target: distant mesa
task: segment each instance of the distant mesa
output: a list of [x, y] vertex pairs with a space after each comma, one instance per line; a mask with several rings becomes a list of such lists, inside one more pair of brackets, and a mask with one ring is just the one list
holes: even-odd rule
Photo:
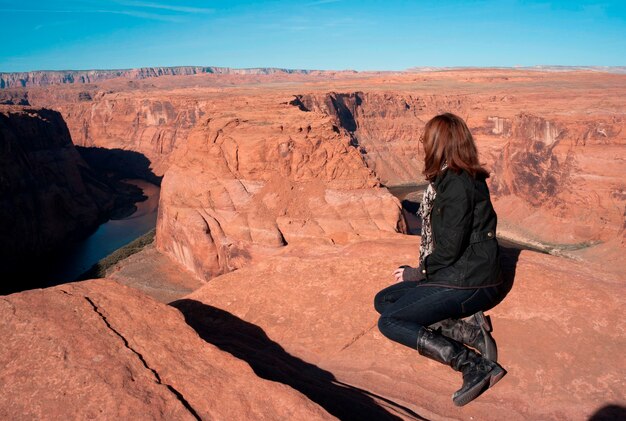
[[248, 68], [238, 69], [226, 67], [206, 66], [177, 66], [175, 67], [149, 67], [130, 69], [96, 70], [74, 70], [52, 71], [43, 70], [39, 71], [0, 73], [0, 88], [30, 87], [37, 86], [45, 86], [63, 84], [81, 84], [92, 83], [115, 78], [126, 78], [132, 80], [139, 80], [163, 76], [186, 76], [198, 74], [226, 74], [249, 75], [268, 75], [277, 73], [292, 74], [310, 74], [312, 70], [271, 68]]
[[[343, 70], [339, 71], [329, 70], [294, 69], [266, 67], [250, 68], [237, 68], [213, 66], [174, 66], [170, 67], [148, 67], [125, 69], [58, 70], [40, 70], [24, 72], [0, 72], [0, 89], [11, 88], [44, 86], [68, 84], [89, 84], [117, 78], [123, 78], [129, 80], [140, 80], [164, 76], [188, 76], [202, 74], [231, 75], [294, 75], [333, 74], [337, 73], [346, 74], [360, 73], [354, 70]], [[426, 66], [414, 67], [401, 71], [388, 72], [382, 71], [364, 72], [367, 73], [398, 73], [429, 72], [461, 70], [509, 70], [553, 72], [574, 71], [588, 71], [621, 74], [626, 74], [626, 66], [574, 66], [536, 65], [538, 66], [494, 67], [487, 68], [475, 67], [446, 67]]]

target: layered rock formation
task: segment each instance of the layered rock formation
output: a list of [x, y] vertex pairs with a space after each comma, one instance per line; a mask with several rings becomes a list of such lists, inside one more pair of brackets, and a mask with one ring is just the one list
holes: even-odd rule
[[152, 67], [129, 69], [109, 70], [59, 71], [40, 71], [0, 73], [0, 88], [43, 86], [62, 84], [82, 84], [95, 83], [105, 80], [116, 78], [122, 78], [132, 80], [138, 80], [163, 76], [186, 76], [200, 74], [227, 74], [250, 75], [264, 75], [280, 73], [289, 74], [310, 74], [310, 70], [303, 70], [272, 68], [256, 68], [240, 69], [210, 66], [179, 66], [175, 67]]
[[385, 185], [412, 184], [423, 180], [421, 173], [423, 166], [423, 152], [419, 140], [426, 122], [435, 115], [444, 112], [452, 112], [465, 117], [476, 100], [458, 95], [419, 95], [410, 91], [401, 91], [330, 93], [297, 95], [291, 103], [304, 111], [320, 112], [333, 117], [337, 125], [347, 130], [352, 136], [354, 145], [358, 147], [368, 165]]
[[63, 99], [56, 107], [64, 116], [70, 129], [74, 143], [79, 146], [112, 149], [130, 150], [141, 154], [147, 159], [151, 170], [158, 176], [162, 176], [169, 165], [168, 157], [172, 151], [186, 139], [190, 131], [206, 113], [207, 101], [199, 101], [186, 97], [138, 97], [133, 93], [113, 93], [95, 92], [91, 100], [82, 102]]
[[33, 290], [0, 298], [0, 335], [3, 339], [0, 355], [0, 418], [15, 420], [44, 419], [144, 419], [209, 420], [213, 419], [244, 420], [309, 419], [313, 420], [334, 419], [329, 413], [300, 393], [285, 385], [260, 379], [246, 363], [206, 342], [191, 329], [177, 310], [155, 301], [130, 288], [105, 280], [97, 280], [65, 285], [44, 290]]
[[510, 139], [501, 151], [493, 167], [492, 193], [496, 199], [497, 209], [504, 215], [507, 226], [515, 226], [518, 230], [547, 243], [569, 244], [572, 249], [624, 237], [624, 219], [626, 202], [620, 192], [624, 190], [623, 163], [626, 159], [626, 138], [623, 133], [624, 117], [601, 118], [582, 120], [572, 124], [559, 118], [546, 119], [532, 114], [522, 113], [511, 119], [511, 129], [500, 134]]
[[238, 268], [287, 244], [302, 242], [344, 243], [357, 239], [375, 237], [404, 229], [398, 201], [385, 190], [377, 188], [378, 182], [364, 164], [360, 154], [350, 143], [349, 135], [337, 128], [329, 118], [302, 113], [277, 97], [231, 97], [215, 99], [228, 102], [229, 106], [211, 114], [190, 134], [186, 144], [175, 153], [162, 185], [157, 234], [157, 246], [204, 279]]
[[[51, 105], [64, 115], [76, 144], [92, 148], [115, 148], [137, 152], [146, 159], [150, 170], [158, 176], [163, 175], [175, 160], [176, 150], [181, 149], [181, 166], [170, 176], [188, 180], [200, 170], [183, 175], [187, 151], [198, 148], [186, 145], [189, 139], [215, 135], [203, 125], [210, 119], [220, 118], [223, 125], [232, 120], [243, 127], [256, 119], [260, 128], [253, 133], [227, 126], [226, 131], [234, 130], [225, 159], [236, 166], [234, 155], [247, 149], [261, 151], [260, 142], [271, 149], [277, 135], [273, 131], [297, 114], [304, 132], [313, 121], [327, 120], [329, 124], [325, 130], [339, 131], [351, 149], [357, 150], [367, 167], [383, 185], [421, 183], [422, 151], [418, 140], [426, 121], [438, 112], [451, 111], [466, 119], [477, 140], [482, 159], [492, 172], [493, 195], [503, 231], [509, 236], [525, 241], [542, 243], [544, 248], [558, 250], [585, 247], [599, 242], [623, 244], [624, 186], [622, 175], [625, 160], [623, 118], [626, 111], [617, 98], [625, 89], [622, 75], [571, 73], [544, 73], [500, 70], [496, 71], [457, 71], [414, 74], [367, 74], [344, 76], [325, 80], [309, 75], [311, 83], [305, 84], [304, 75], [260, 76], [206, 74], [153, 79], [150, 84], [125, 84], [120, 81], [103, 81], [100, 86], [68, 87], [46, 90], [33, 88], [27, 91], [30, 103]], [[204, 249], [195, 258], [181, 248], [177, 253], [189, 268], [192, 260], [206, 260]], [[268, 180], [273, 170], [257, 164], [255, 177]], [[280, 155], [289, 156], [289, 137], [283, 133]], [[244, 147], [238, 133], [256, 141]], [[274, 233], [270, 243], [279, 245], [283, 241]], [[204, 154], [206, 165], [212, 165], [213, 157]], [[228, 267], [223, 258], [221, 264], [211, 263], [211, 267]], [[584, 88], [588, 95], [581, 97], [577, 91]], [[331, 138], [337, 134], [329, 131], [322, 137]], [[264, 150], [258, 161], [267, 160]], [[234, 171], [233, 180], [242, 178]], [[315, 165], [324, 166], [323, 158]]]
[[[543, 243], [547, 249], [574, 249], [624, 237], [623, 223], [626, 206], [622, 193], [626, 187], [620, 174], [624, 171], [626, 137], [624, 129], [626, 109], [608, 89], [624, 90], [624, 77], [615, 75], [548, 75], [534, 76], [526, 74], [486, 77], [485, 72], [447, 72], [436, 77], [421, 77], [422, 85], [409, 85], [409, 76], [392, 78], [395, 91], [382, 91], [377, 87], [369, 91], [350, 91], [346, 93], [313, 93], [297, 95], [290, 103], [303, 111], [321, 113], [332, 117], [336, 125], [348, 131], [367, 164], [384, 184], [391, 185], [414, 183], [423, 179], [421, 175], [423, 156], [418, 140], [426, 121], [436, 114], [447, 111], [461, 115], [468, 123], [478, 144], [482, 159], [492, 172], [492, 193], [507, 235], [526, 241]], [[599, 85], [591, 87], [589, 98], [580, 98], [573, 83], [590, 84], [584, 77], [595, 80]], [[552, 87], [535, 85], [542, 78], [551, 79]], [[448, 94], [432, 94], [438, 88], [448, 90]], [[534, 89], [544, 93], [540, 102]], [[470, 85], [458, 86], [463, 79]]]
[[[625, 76], [594, 73], [556, 74], [504, 70], [362, 75], [337, 80], [278, 78], [203, 75], [138, 81], [110, 80], [91, 85], [9, 92], [4, 97], [53, 105], [68, 121], [71, 132], [84, 145], [130, 150], [145, 156], [163, 177], [156, 247], [115, 268], [118, 278], [138, 276], [139, 281], [119, 279], [153, 294], [159, 287], [171, 290], [159, 296], [164, 302], [198, 286], [159, 253], [163, 253], [208, 284], [174, 303], [198, 338], [173, 311], [110, 283], [88, 283], [15, 295], [1, 299], [7, 347], [0, 351], [0, 385], [8, 396], [35, 396], [35, 402], [6, 398], [0, 401], [2, 418], [39, 417], [45, 412], [63, 418], [71, 405], [51, 407], [61, 399], [48, 381], [55, 381], [85, 408], [84, 417], [133, 417], [142, 413], [154, 418], [324, 418], [331, 414], [342, 419], [583, 419], [624, 404], [624, 323], [621, 317], [624, 264], [624, 156]], [[490, 180], [501, 227], [525, 237], [577, 247], [603, 241], [574, 254], [581, 262], [529, 252], [506, 251], [508, 280], [515, 279], [508, 298], [492, 311], [501, 362], [510, 371], [498, 385], [462, 410], [451, 405], [450, 395], [461, 383], [460, 375], [382, 337], [378, 331], [372, 301], [376, 292], [390, 283], [393, 268], [417, 261], [418, 238], [405, 236], [399, 204], [381, 185], [421, 181], [419, 135], [426, 120], [443, 111], [453, 111], [468, 121], [485, 162], [494, 173]], [[37, 350], [35, 363], [16, 351], [27, 347]], [[36, 382], [24, 382], [26, 366], [35, 367]], [[212, 345], [248, 363], [257, 376]], [[170, 277], [169, 284], [160, 278], [145, 286], [146, 278]], [[36, 307], [26, 320], [24, 308]]]

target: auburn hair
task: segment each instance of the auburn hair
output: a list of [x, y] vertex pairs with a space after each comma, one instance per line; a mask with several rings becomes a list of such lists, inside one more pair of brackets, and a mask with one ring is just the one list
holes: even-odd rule
[[460, 173], [463, 169], [471, 176], [488, 178], [490, 173], [479, 163], [477, 149], [472, 134], [463, 119], [451, 113], [444, 113], [434, 117], [425, 125], [424, 132], [421, 139], [423, 144], [425, 153], [423, 174], [431, 183], [441, 173], [444, 162], [448, 169]]

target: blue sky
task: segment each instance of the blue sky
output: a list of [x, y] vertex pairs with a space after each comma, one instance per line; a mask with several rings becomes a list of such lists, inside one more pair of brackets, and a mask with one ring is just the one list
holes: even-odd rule
[[2, 41], [0, 52], [0, 71], [127, 68], [151, 66], [208, 65], [235, 67], [271, 67], [321, 69], [400, 70], [416, 66], [527, 66], [543, 64], [558, 65], [626, 65], [626, 1], [466, 1], [332, 0], [284, 1], [112, 0], [0, 0], [0, 34]]

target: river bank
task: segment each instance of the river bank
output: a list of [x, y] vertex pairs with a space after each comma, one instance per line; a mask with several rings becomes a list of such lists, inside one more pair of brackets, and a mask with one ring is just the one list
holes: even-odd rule
[[0, 294], [4, 295], [28, 289], [49, 287], [78, 280], [80, 276], [91, 268], [102, 259], [136, 239], [155, 229], [160, 195], [160, 187], [149, 182], [139, 179], [120, 180], [131, 186], [137, 187], [143, 191], [142, 201], [135, 202], [134, 206], [135, 210], [129, 216], [122, 216], [128, 212], [128, 204], [124, 204], [123, 212], [113, 213], [112, 218], [118, 215], [123, 217], [117, 219], [111, 219], [101, 224], [87, 237], [50, 256], [32, 261], [31, 266], [23, 268], [23, 274], [20, 283], [8, 283], [3, 285]]

